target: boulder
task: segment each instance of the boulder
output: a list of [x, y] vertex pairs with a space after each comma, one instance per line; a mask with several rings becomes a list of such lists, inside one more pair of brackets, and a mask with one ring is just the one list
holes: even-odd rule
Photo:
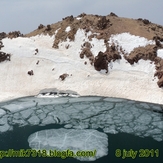
[[11, 55], [3, 52], [0, 52], [0, 62], [2, 62], [6, 60], [10, 61], [10, 59]]
[[35, 74], [34, 73], [32, 69], [30, 72], [29, 70], [27, 74], [31, 76]]
[[108, 23], [110, 22], [109, 19], [107, 21], [106, 16], [102, 16], [98, 22], [97, 24], [97, 28], [100, 30], [102, 30], [106, 28]]
[[38, 27], [38, 29], [40, 29], [44, 28], [44, 25], [42, 24], [41, 23]]
[[110, 15], [111, 16], [118, 17], [115, 13], [111, 12]]
[[62, 81], [66, 80], [64, 79], [70, 75], [66, 73], [65, 73], [59, 76], [59, 77]]
[[105, 69], [107, 74], [108, 72], [108, 62], [106, 54], [104, 54], [104, 53], [100, 51], [96, 57], [95, 56], [94, 67], [97, 71], [103, 70], [101, 69]]

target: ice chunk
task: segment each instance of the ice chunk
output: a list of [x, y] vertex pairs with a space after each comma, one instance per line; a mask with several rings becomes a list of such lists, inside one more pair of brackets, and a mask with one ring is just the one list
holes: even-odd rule
[[141, 114], [139, 118], [138, 116], [138, 119], [135, 121], [140, 122], [145, 125], [149, 124], [151, 122], [152, 118], [150, 115], [146, 114]]
[[11, 127], [7, 122], [7, 117], [4, 117], [0, 119], [0, 132], [5, 132], [11, 129]]
[[117, 134], [118, 133], [115, 128], [115, 126], [108, 126], [110, 127], [106, 127], [102, 130], [106, 133]]
[[0, 109], [0, 116], [4, 115], [6, 112], [2, 109]]
[[51, 116], [47, 116], [49, 117], [44, 118], [41, 125], [53, 124], [58, 123], [57, 119], [55, 119]]
[[82, 161], [92, 161], [104, 156], [108, 154], [108, 140], [107, 135], [96, 130], [90, 129], [81, 130], [73, 129], [66, 129], [62, 128], [60, 129], [56, 129], [44, 130], [36, 132], [30, 135], [28, 139], [29, 145], [32, 149], [40, 150], [44, 149], [48, 151], [52, 150], [56, 150], [63, 151], [68, 150], [68, 149], [74, 152], [74, 154], [78, 151], [94, 151], [95, 155], [92, 157], [74, 157]]
[[67, 124], [63, 127], [68, 128], [72, 128], [72, 125], [71, 124]]
[[17, 104], [11, 104], [3, 106], [4, 108], [12, 112], [16, 112], [16, 111], [24, 109], [25, 108], [21, 105]]
[[29, 117], [34, 111], [35, 110], [29, 109], [25, 110], [24, 110], [20, 112], [21, 116], [25, 119]]
[[36, 116], [35, 115], [31, 117], [28, 119], [28, 122], [32, 125], [38, 125], [40, 123], [40, 119]]

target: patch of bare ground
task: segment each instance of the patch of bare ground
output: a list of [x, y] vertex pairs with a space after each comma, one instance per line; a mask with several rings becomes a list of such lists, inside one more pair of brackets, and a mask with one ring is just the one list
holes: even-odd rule
[[155, 45], [148, 45], [144, 47], [140, 47], [136, 48], [132, 51], [131, 52], [129, 55], [125, 54], [124, 53], [124, 58], [131, 64], [137, 63], [140, 59], [147, 60], [149, 60], [154, 61], [155, 59], [156, 56], [157, 58], [157, 46]]
[[[150, 22], [149, 20], [140, 18], [138, 19], [133, 19], [118, 17], [116, 14], [112, 13], [106, 16], [94, 15], [88, 15], [84, 13], [77, 16], [78, 17], [69, 16], [62, 19], [62, 21], [57, 22], [57, 23], [45, 26], [41, 24], [39, 25], [37, 29], [30, 33], [25, 36], [29, 37], [41, 34], [45, 34], [53, 35], [56, 31], [58, 29], [55, 40], [53, 41], [56, 48], [58, 43], [64, 41], [68, 38], [72, 41], [73, 41], [77, 30], [80, 28], [81, 29], [85, 29], [86, 32], [99, 33], [99, 35], [93, 34], [89, 38], [95, 37], [99, 39], [104, 39], [108, 40], [112, 34], [116, 34], [125, 32], [129, 32], [130, 34], [142, 37], [144, 37], [150, 40], [153, 39], [154, 36], [158, 36], [163, 37], [163, 26], [158, 25]], [[71, 30], [68, 32], [65, 31], [66, 27], [67, 27], [69, 26]]]
[[83, 59], [85, 55], [88, 59], [89, 57], [89, 60], [92, 66], [94, 62], [94, 56], [91, 51], [92, 46], [91, 45], [89, 42], [85, 42], [82, 46], [82, 50], [80, 54], [80, 58]]
[[155, 65], [156, 71], [154, 75], [158, 77], [158, 81], [157, 83], [159, 87], [163, 87], [163, 59], [159, 57], [157, 57], [157, 50], [163, 48], [163, 46], [160, 41], [162, 41], [163, 39], [159, 37], [155, 37], [153, 38], [155, 41], [155, 45], [148, 45], [144, 47], [140, 47], [136, 48], [132, 51], [131, 52], [129, 55], [124, 54], [124, 58], [131, 64], [137, 63], [140, 59], [147, 60], [149, 60], [154, 61]]

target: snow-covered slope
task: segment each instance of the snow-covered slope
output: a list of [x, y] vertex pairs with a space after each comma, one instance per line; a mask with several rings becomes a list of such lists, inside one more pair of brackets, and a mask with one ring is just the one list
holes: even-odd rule
[[[88, 38], [90, 32], [86, 34], [84, 30], [78, 29], [74, 41], [67, 41], [59, 43], [59, 49], [52, 48], [55, 37], [55, 35], [51, 36], [47, 35], [38, 35], [30, 38], [24, 37], [20, 37], [12, 39], [6, 38], [2, 40], [4, 46], [1, 50], [7, 53], [11, 53], [11, 61], [0, 62], [0, 101], [7, 100], [13, 98], [38, 94], [40, 90], [47, 88], [56, 88], [62, 90], [72, 90], [77, 92], [81, 95], [97, 95], [113, 97], [119, 97], [141, 101], [144, 101], [163, 104], [163, 90], [157, 86], [157, 80], [154, 76], [155, 69], [155, 65], [149, 61], [139, 60], [139, 62], [131, 65], [123, 58], [114, 62], [109, 63], [109, 73], [107, 74], [102, 71], [96, 71], [92, 65], [89, 62], [88, 58], [81, 59], [79, 56], [81, 51], [81, 45], [87, 41], [91, 43], [92, 47], [91, 50], [94, 56], [97, 56], [99, 51], [105, 52], [106, 48], [104, 40], [100, 40], [93, 38], [91, 42]], [[132, 51], [136, 47], [143, 46], [154, 43], [153, 41], [149, 41], [142, 37], [135, 36], [128, 33], [123, 33], [118, 35], [112, 35], [109, 41], [122, 46], [122, 48], [128, 52]], [[69, 76], [63, 81], [58, 77], [66, 72]], [[34, 75], [28, 75], [27, 72], [33, 69]], [[162, 55], [162, 51], [159, 51], [159, 55]], [[38, 52], [35, 56], [36, 50], [38, 48]], [[83, 63], [87, 60], [87, 64]], [[66, 30], [70, 30], [68, 27]]]

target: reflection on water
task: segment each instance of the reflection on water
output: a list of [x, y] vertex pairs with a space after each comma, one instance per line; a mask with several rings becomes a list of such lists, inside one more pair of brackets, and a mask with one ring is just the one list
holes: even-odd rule
[[[65, 97], [54, 99], [48, 99], [42, 98], [38, 99], [34, 97], [29, 97], [15, 100], [0, 104], [0, 116], [1, 114], [0, 123], [0, 150], [17, 149], [26, 149], [30, 148], [27, 140], [31, 134], [41, 130], [65, 128], [69, 129], [73, 128], [82, 130], [87, 129], [94, 129], [99, 131], [108, 135], [108, 155], [95, 160], [94, 162], [143, 162], [153, 162], [154, 161], [159, 163], [163, 158], [163, 125], [162, 106], [158, 105], [127, 100], [101, 97], [87, 97], [75, 98]], [[59, 158], [20, 158], [8, 158], [0, 160], [4, 162], [44, 162], [48, 159], [48, 162], [72, 162], [82, 162], [78, 160], [70, 158], [63, 160]], [[140, 158], [141, 149], [146, 149], [145, 158]], [[159, 152], [159, 157], [156, 156], [157, 148]], [[121, 156], [116, 154], [121, 151]], [[152, 155], [152, 151], [154, 151], [155, 155]], [[134, 156], [134, 151], [135, 153], [135, 159]]]

